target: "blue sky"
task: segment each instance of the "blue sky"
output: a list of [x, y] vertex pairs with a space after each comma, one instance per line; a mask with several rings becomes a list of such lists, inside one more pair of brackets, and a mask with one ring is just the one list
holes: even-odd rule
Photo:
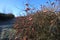
[[[23, 11], [25, 7], [25, 3], [27, 2], [32, 6], [30, 7], [35, 7], [37, 9], [38, 8], [39, 9], [41, 4], [42, 4], [46, 5], [46, 1], [49, 1], [47, 0], [26, 0], [28, 1], [24, 0], [0, 0], [0, 12], [3, 12], [7, 13], [12, 12], [15, 16], [19, 16], [20, 14], [23, 15], [24, 11]], [[52, 1], [53, 1], [54, 0], [52, 0]], [[19, 8], [19, 9], [18, 10], [18, 8]]]

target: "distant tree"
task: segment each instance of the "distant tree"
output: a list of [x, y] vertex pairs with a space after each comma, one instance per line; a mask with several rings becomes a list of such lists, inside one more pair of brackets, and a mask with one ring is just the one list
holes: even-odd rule
[[15, 17], [12, 13], [10, 14], [8, 14], [0, 13], [0, 21], [12, 19]]

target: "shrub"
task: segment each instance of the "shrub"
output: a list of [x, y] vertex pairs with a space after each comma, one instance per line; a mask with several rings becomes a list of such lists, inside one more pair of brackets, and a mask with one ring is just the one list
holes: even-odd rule
[[[60, 31], [59, 31], [60, 30], [60, 26], [59, 25], [60, 25], [60, 23], [59, 22], [60, 21], [59, 19], [59, 16], [58, 15], [60, 15], [60, 13], [57, 13], [57, 15], [55, 14], [55, 12], [50, 12], [49, 10], [48, 12], [41, 12], [40, 11], [33, 14], [33, 15], [30, 15], [30, 16], [20, 17], [17, 19], [14, 25], [15, 30], [17, 30], [17, 32], [16, 35], [18, 38], [26, 39], [26, 40], [28, 39], [28, 40], [31, 39], [31, 40], [60, 40], [59, 35], [60, 35]], [[59, 21], [58, 21], [59, 20]]]

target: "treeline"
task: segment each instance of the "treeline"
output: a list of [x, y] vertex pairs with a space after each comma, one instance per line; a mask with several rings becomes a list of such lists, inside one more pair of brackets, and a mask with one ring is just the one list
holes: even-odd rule
[[15, 16], [12, 14], [8, 14], [0, 13], [0, 21], [3, 21], [13, 19]]

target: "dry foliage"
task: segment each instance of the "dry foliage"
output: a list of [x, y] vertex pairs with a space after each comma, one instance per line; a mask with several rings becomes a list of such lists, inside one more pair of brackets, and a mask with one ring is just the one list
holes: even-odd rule
[[60, 33], [60, 22], [59, 24], [60, 21], [59, 16], [60, 18], [59, 14], [60, 15], [58, 12], [56, 16], [55, 12], [51, 12], [47, 11], [49, 12], [37, 12], [32, 15], [21, 17], [17, 18], [16, 23], [15, 21], [14, 27], [16, 31], [16, 33], [14, 39], [15, 40], [60, 40], [60, 35], [59, 37]]

